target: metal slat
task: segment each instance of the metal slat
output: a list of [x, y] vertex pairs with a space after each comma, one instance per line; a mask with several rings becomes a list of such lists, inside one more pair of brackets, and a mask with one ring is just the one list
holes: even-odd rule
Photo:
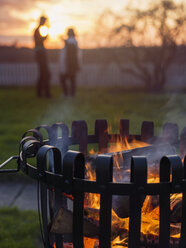
[[[54, 188], [54, 213], [58, 211], [61, 207], [63, 202], [62, 190], [55, 187]], [[54, 173], [59, 174], [57, 175], [62, 175], [62, 171], [61, 162], [62, 159], [61, 156], [56, 157], [55, 155], [54, 158]], [[63, 236], [60, 234], [55, 234], [55, 240], [56, 248], [63, 248]], [[52, 207], [50, 206], [50, 211], [52, 211]], [[52, 191], [51, 194], [53, 193]], [[50, 200], [49, 203], [50, 204]], [[52, 215], [51, 217], [53, 217]], [[51, 220], [52, 222], [52, 219]]]
[[121, 119], [120, 122], [120, 135], [122, 139], [122, 141], [124, 141], [126, 137], [127, 138], [129, 135], [129, 120], [125, 119]]
[[112, 200], [112, 196], [108, 190], [107, 185], [108, 183], [112, 181], [113, 173], [113, 161], [112, 156], [105, 155], [99, 155], [96, 159], [96, 180], [100, 188], [100, 204], [99, 235], [99, 248], [106, 248], [104, 247], [110, 248], [111, 246], [111, 220]]
[[154, 123], [152, 122], [147, 121], [143, 121], [141, 128], [141, 140], [147, 142], [154, 137]]
[[[56, 164], [56, 166], [60, 166], [61, 160], [61, 156], [60, 152], [57, 148], [49, 146], [42, 146], [39, 150], [37, 154], [37, 166], [38, 172], [40, 177], [44, 178], [47, 168], [47, 153], [52, 150], [54, 155], [54, 161]], [[47, 188], [46, 184], [40, 183], [40, 196], [41, 208], [41, 212], [43, 231], [45, 245], [46, 247], [50, 247], [49, 237], [48, 226], [48, 221], [47, 202]]]
[[140, 240], [141, 220], [141, 210], [143, 203], [144, 198], [143, 189], [144, 186], [147, 182], [147, 162], [145, 157], [132, 157], [131, 166], [131, 182], [135, 184], [135, 190], [131, 196], [130, 194], [130, 208], [129, 229], [129, 242], [128, 247], [131, 248], [139, 248], [140, 246]]
[[[72, 193], [74, 197], [73, 206], [73, 228], [72, 226], [73, 234], [73, 247], [76, 248], [84, 247], [83, 240], [83, 221], [84, 201], [84, 192], [80, 192], [75, 189]], [[84, 178], [85, 164], [85, 162], [84, 157], [82, 153], [76, 152], [68, 151], [65, 155], [63, 162], [63, 173], [66, 178], [70, 181], [73, 180], [73, 177], [80, 178]]]
[[[68, 139], [69, 135], [69, 130], [67, 125], [63, 123], [57, 123], [52, 125], [51, 130], [52, 130], [50, 134], [50, 144], [55, 146], [60, 149], [60, 150], [63, 155], [67, 152], [69, 143]], [[62, 136], [58, 137], [58, 130], [60, 130]], [[63, 137], [60, 139], [58, 138]]]
[[[159, 242], [160, 248], [164, 248], [165, 247], [169, 248], [170, 246], [170, 193], [166, 185], [165, 185], [160, 194], [160, 225], [159, 238]], [[181, 185], [181, 181], [183, 177], [183, 169], [181, 159], [177, 156], [166, 156], [161, 159], [160, 164], [160, 182], [169, 182], [170, 180], [170, 173], [172, 170], [172, 184], [173, 190], [180, 185]]]
[[[182, 214], [181, 229], [181, 235], [180, 244], [180, 248], [185, 248], [186, 240], [186, 187], [184, 187], [182, 201]], [[184, 163], [184, 179], [186, 179], [186, 158], [185, 156]]]
[[179, 130], [178, 125], [173, 123], [166, 123], [163, 125], [162, 136], [162, 141], [165, 143], [173, 144], [173, 145], [177, 143], [178, 142], [178, 138]]
[[[82, 247], [83, 247], [83, 223], [84, 205], [84, 192], [80, 192], [74, 188], [74, 200], [73, 219], [73, 232], [75, 245], [74, 248], [77, 247], [77, 248]], [[77, 178], [84, 178], [85, 168], [85, 161], [84, 157], [82, 153], [80, 153], [76, 155], [74, 165], [74, 177]]]
[[[159, 244], [160, 248], [169, 248], [170, 246], [169, 242], [170, 232], [170, 195], [166, 186], [162, 189], [162, 190], [159, 197], [159, 203], [160, 211], [159, 215], [160, 225], [159, 230]], [[160, 182], [169, 182], [170, 180], [170, 164], [167, 158], [165, 158], [165, 157], [161, 159], [160, 164]]]
[[88, 137], [88, 130], [87, 125], [85, 121], [73, 121], [71, 130], [72, 136], [76, 140], [79, 145], [79, 151], [86, 155], [87, 153]]
[[185, 150], [186, 146], [186, 128], [185, 126], [181, 132], [180, 137], [180, 144], [179, 142], [180, 150], [180, 156], [181, 158], [185, 157], [186, 153], [186, 148]]
[[106, 120], [96, 120], [95, 123], [95, 135], [98, 139], [98, 148], [100, 153], [104, 153], [106, 151], [109, 139], [108, 141], [108, 125]]

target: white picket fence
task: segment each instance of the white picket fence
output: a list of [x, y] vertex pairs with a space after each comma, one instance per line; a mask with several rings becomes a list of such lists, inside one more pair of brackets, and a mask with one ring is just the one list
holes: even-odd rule
[[[116, 64], [111, 64], [107, 66], [99, 64], [87, 64], [82, 66], [81, 70], [78, 74], [78, 85], [99, 86], [109, 85], [116, 86], [123, 85], [138, 86], [142, 85], [142, 82], [131, 75], [122, 73]], [[8, 86], [9, 85], [35, 85], [38, 75], [38, 71], [36, 63], [28, 63], [20, 64], [22, 63], [8, 64], [9, 63], [4, 64], [0, 63], [0, 85]], [[170, 67], [167, 76], [167, 84], [172, 87], [179, 88], [186, 86], [186, 64], [179, 65], [175, 64]], [[51, 78], [51, 84], [59, 84], [59, 69], [58, 64], [52, 63], [50, 64]]]

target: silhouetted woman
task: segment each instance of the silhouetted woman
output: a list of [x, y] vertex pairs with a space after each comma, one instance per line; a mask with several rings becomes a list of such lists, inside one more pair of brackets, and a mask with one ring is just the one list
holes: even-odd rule
[[[81, 58], [81, 53], [76, 39], [75, 36], [74, 30], [70, 27], [67, 32], [68, 37], [69, 38], [63, 42], [65, 42], [65, 46], [64, 47], [61, 51], [60, 58], [60, 80], [65, 97], [69, 95], [74, 96], [76, 92], [76, 75], [80, 68]], [[70, 82], [70, 91], [67, 83], [68, 78]]]

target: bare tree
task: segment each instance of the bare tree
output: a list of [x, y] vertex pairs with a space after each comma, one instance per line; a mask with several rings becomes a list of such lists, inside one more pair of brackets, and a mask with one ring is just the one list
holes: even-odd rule
[[112, 58], [118, 65], [123, 72], [130, 73], [134, 76], [143, 81], [144, 84], [147, 89], [160, 90], [165, 86], [167, 71], [174, 59], [178, 45], [185, 43], [186, 39], [186, 5], [183, 3], [177, 3], [172, 0], [160, 0], [158, 1], [154, 1], [148, 5], [148, 6], [145, 10], [139, 8], [135, 9], [128, 6], [123, 13], [117, 14], [108, 10], [101, 15], [98, 21], [99, 25], [103, 28], [108, 35], [104, 37], [110, 42], [106, 44], [113, 46], [113, 45], [129, 47], [130, 55], [129, 59], [134, 66], [132, 67], [123, 66], [122, 61], [122, 57], [115, 53]]

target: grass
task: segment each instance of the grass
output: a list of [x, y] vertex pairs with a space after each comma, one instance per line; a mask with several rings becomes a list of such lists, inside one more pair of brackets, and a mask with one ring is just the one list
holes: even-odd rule
[[42, 247], [42, 243], [41, 242], [39, 226], [38, 217], [37, 213], [32, 211], [19, 211], [18, 209], [14, 208], [1, 208], [0, 211], [0, 247], [3, 248], [31, 248]]
[[160, 128], [164, 122], [174, 122], [178, 123], [179, 127], [183, 128], [186, 122], [186, 93], [163, 93], [159, 94], [151, 93], [147, 93], [140, 91], [128, 91], [123, 88], [107, 87], [103, 88], [89, 87], [78, 88], [77, 96], [74, 98], [63, 98], [60, 87], [52, 87], [53, 98], [49, 99], [42, 98], [38, 99], [35, 94], [35, 87], [1, 87], [0, 92], [0, 114], [1, 118], [0, 125], [0, 162], [2, 162], [10, 156], [18, 153], [19, 142], [24, 132], [41, 124], [51, 124], [62, 121], [70, 127], [73, 120], [86, 120], [88, 125], [89, 133], [94, 133], [94, 123], [96, 119], [107, 119], [112, 128], [112, 132], [119, 132], [119, 120], [123, 118], [130, 119], [130, 133], [140, 133], [140, 127], [143, 120], [149, 120], [155, 122], [156, 133], [160, 132]]

